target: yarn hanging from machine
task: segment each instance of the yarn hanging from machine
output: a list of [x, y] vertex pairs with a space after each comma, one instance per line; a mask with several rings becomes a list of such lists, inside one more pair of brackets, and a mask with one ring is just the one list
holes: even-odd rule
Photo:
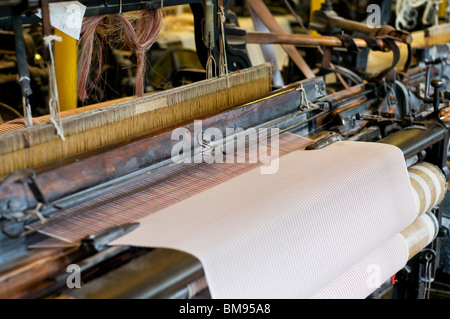
[[163, 15], [161, 9], [154, 9], [131, 12], [123, 14], [103, 15], [86, 18], [83, 22], [78, 53], [78, 97], [83, 102], [87, 100], [90, 92], [96, 87], [101, 80], [103, 71], [102, 66], [105, 56], [106, 44], [112, 47], [122, 46], [126, 49], [131, 50], [135, 53], [136, 57], [135, 94], [141, 97], [144, 93], [144, 78], [146, 66], [146, 53], [157, 40], [161, 28]]

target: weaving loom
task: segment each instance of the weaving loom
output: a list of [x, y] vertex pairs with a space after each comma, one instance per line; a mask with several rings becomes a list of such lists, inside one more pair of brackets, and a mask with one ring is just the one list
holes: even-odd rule
[[[397, 298], [423, 298], [438, 268], [441, 245], [443, 204], [447, 189], [448, 97], [447, 69], [437, 73], [447, 51], [434, 42], [415, 50], [409, 33], [386, 26], [374, 29], [336, 16], [328, 0], [311, 18], [310, 25], [323, 35], [285, 34], [262, 0], [247, 1], [256, 32], [240, 29], [230, 1], [113, 1], [106, 6], [100, 1], [81, 1], [86, 7], [81, 38], [83, 53], [78, 89], [80, 102], [90, 102], [101, 75], [95, 72], [95, 54], [103, 40], [113, 47], [121, 40], [137, 56], [133, 95], [82, 106], [64, 112], [56, 108], [47, 115], [34, 117], [26, 110], [30, 100], [26, 80], [22, 82], [23, 118], [0, 124], [0, 298], [192, 298], [197, 297], [262, 299], [285, 298], [366, 298], [375, 295], [396, 275], [397, 284], [389, 288]], [[196, 52], [203, 71], [182, 70], [182, 74], [194, 82], [163, 90], [149, 92], [145, 82], [144, 56], [158, 40], [163, 7], [171, 8], [188, 3], [194, 16]], [[290, 59], [290, 66], [300, 75], [285, 85], [275, 85], [280, 74], [273, 60], [252, 66], [246, 53], [245, 44], [280, 44]], [[364, 76], [336, 63], [342, 55], [363, 55], [363, 50], [390, 52], [393, 62], [373, 75]], [[15, 2], [0, 8], [0, 26], [15, 21], [14, 33], [37, 17], [25, 13], [41, 7], [43, 26], [46, 22], [47, 0], [19, 5]], [[144, 13], [150, 13], [152, 28], [144, 38], [139, 37], [139, 22]], [[319, 71], [309, 63], [310, 49], [322, 55]], [[70, 286], [73, 265], [82, 281]], [[398, 77], [396, 66], [404, 58], [403, 78]], [[358, 37], [341, 34], [342, 30], [360, 32]], [[272, 54], [267, 46], [262, 49], [266, 58]], [[51, 37], [53, 33], [43, 30], [45, 37]], [[17, 49], [17, 63], [23, 62]]]

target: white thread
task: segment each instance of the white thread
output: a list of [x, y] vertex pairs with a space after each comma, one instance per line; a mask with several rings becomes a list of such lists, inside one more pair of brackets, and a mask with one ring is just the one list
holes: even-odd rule
[[431, 24], [432, 25], [436, 25], [438, 24], [438, 20], [439, 4], [443, 1], [441, 0], [428, 0], [422, 18], [422, 23], [425, 25]]
[[421, 19], [424, 26], [429, 24], [434, 25], [438, 23], [438, 7], [442, 0], [397, 0], [395, 9], [396, 13], [395, 27], [398, 29], [413, 29], [417, 25], [418, 15], [418, 8], [422, 6], [426, 5]]
[[46, 223], [47, 220], [45, 218], [40, 212], [40, 210], [43, 206], [43, 204], [41, 203], [37, 203], [36, 207], [34, 209], [25, 211], [29, 214], [34, 215], [36, 215], [38, 217], [41, 223], [42, 224]]
[[54, 126], [58, 135], [63, 141], [65, 141], [65, 137], [63, 133], [62, 128], [61, 121], [59, 125], [54, 118], [50, 118], [50, 121]]
[[27, 97], [23, 96], [22, 98], [24, 117], [24, 122], [27, 127], [29, 127], [33, 126], [32, 114], [31, 110], [31, 106]]
[[122, 14], [122, 0], [120, 0], [119, 14]]
[[48, 66], [49, 70], [49, 99], [50, 121], [56, 129], [57, 135], [65, 142], [65, 137], [63, 131], [62, 124], [60, 116], [60, 107], [58, 94], [57, 87], [56, 76], [54, 64], [54, 59], [52, 47], [52, 41], [62, 41], [61, 37], [53, 35], [48, 36], [44, 37], [44, 43], [46, 44], [50, 57], [50, 61]]
[[430, 294], [432, 278], [432, 264], [430, 263], [430, 259], [425, 256], [426, 260], [425, 266], [424, 285], [424, 299], [428, 299], [430, 298]]
[[55, 41], [62, 42], [62, 38], [60, 36], [54, 35], [50, 35], [43, 37], [43, 40], [46, 45], [52, 44], [50, 43], [53, 41]]
[[[24, 118], [24, 122], [26, 127], [30, 127], [33, 126], [32, 113], [31, 109], [31, 105], [29, 103], [28, 97], [24, 96], [22, 96], [22, 101]], [[21, 76], [19, 79], [19, 83], [25, 80], [30, 81], [32, 80], [27, 76]]]
[[222, 41], [222, 49], [220, 55], [220, 74], [222, 77], [225, 73], [226, 74], [227, 84], [227, 88], [229, 88], [229, 77], [228, 72], [227, 57], [226, 53], [225, 36], [224, 26], [226, 19], [224, 10], [223, 6], [220, 6], [220, 14], [219, 12], [221, 25]]
[[307, 110], [311, 110], [309, 109], [313, 108], [313, 104], [309, 101], [306, 91], [304, 88], [302, 83], [300, 83], [300, 86], [296, 88], [296, 90], [301, 92], [301, 99], [299, 108], [304, 111]]
[[209, 79], [215, 76], [215, 74], [213, 74], [213, 70], [215, 70], [217, 65], [215, 60], [213, 56], [211, 50], [209, 53], [208, 59], [206, 64], [207, 78], [208, 79]]

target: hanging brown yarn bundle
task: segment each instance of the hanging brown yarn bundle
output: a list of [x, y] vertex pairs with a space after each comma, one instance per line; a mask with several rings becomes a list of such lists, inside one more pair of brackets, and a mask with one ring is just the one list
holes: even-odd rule
[[[102, 77], [102, 65], [104, 58], [105, 43], [112, 47], [122, 45], [134, 52], [136, 56], [136, 67], [135, 94], [141, 97], [144, 93], [144, 78], [146, 66], [146, 53], [157, 40], [161, 28], [163, 15], [161, 9], [152, 9], [132, 12], [124, 14], [104, 15], [86, 18], [83, 22], [79, 45], [78, 68], [78, 97], [83, 102], [87, 100], [90, 91], [98, 84]], [[91, 68], [94, 61], [97, 63], [96, 70], [91, 73]], [[94, 45], [96, 55], [93, 60]]]

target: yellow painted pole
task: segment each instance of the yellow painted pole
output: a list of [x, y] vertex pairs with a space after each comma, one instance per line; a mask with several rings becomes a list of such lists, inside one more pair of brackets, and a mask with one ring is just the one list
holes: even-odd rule
[[[325, 0], [311, 0], [310, 3], [310, 22], [312, 19], [312, 15], [314, 11], [320, 10], [323, 2], [325, 2]], [[311, 35], [319, 35], [319, 33], [317, 31], [313, 30], [309, 29]]]
[[55, 70], [57, 82], [59, 100], [61, 111], [77, 108], [77, 40], [56, 29], [55, 30], [55, 35], [62, 37], [62, 42], [54, 41]]
[[[445, 19], [446, 15], [447, 2], [449, 1], [443, 0], [439, 5], [439, 12], [438, 14], [439, 18]], [[441, 21], [438, 23], [442, 24], [446, 22], [445, 21]]]

